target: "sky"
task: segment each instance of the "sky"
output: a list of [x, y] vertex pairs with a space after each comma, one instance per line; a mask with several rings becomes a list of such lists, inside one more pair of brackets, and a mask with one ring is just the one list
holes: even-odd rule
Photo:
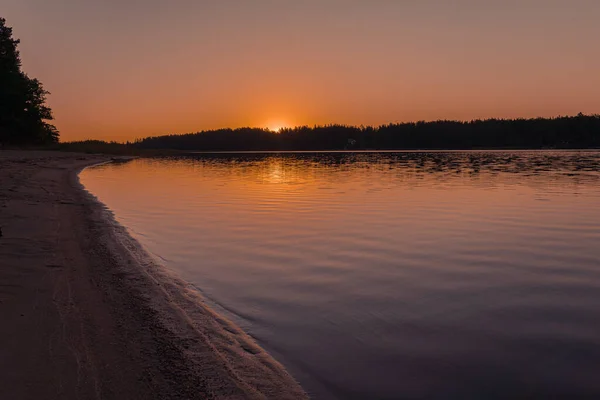
[[99, 139], [120, 141], [169, 133], [182, 133], [226, 127], [256, 126], [274, 129], [284, 126], [337, 123], [371, 125], [418, 120], [532, 117], [600, 113], [600, 0], [413, 0], [100, 0], [0, 0], [0, 12], [19, 39], [24, 72], [43, 81], [63, 140]]

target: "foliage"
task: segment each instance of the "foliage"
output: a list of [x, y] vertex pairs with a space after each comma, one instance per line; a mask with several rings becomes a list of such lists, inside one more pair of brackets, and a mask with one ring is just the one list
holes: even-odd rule
[[19, 40], [12, 38], [12, 28], [8, 27], [4, 18], [0, 18], [0, 144], [18, 145], [27, 144], [44, 144], [58, 142], [59, 134], [56, 127], [47, 122], [53, 119], [52, 111], [46, 104], [46, 96], [50, 93], [44, 89], [42, 84], [39, 80], [31, 78], [22, 71], [20, 55], [18, 49]]
[[499, 119], [475, 120], [466, 122], [442, 120], [438, 121], [392, 124], [375, 127], [337, 125], [285, 128], [278, 132], [256, 128], [222, 129], [188, 134], [159, 136], [136, 140], [131, 147], [139, 149], [173, 149], [187, 151], [235, 151], [290, 150], [415, 149], [491, 149], [495, 148], [514, 149], [575, 148], [600, 148], [600, 115], [579, 115], [571, 117], [520, 119]]

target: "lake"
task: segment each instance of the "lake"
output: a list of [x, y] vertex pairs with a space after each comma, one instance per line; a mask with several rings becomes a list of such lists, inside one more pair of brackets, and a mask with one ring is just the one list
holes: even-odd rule
[[109, 164], [86, 169], [79, 175], [84, 186], [115, 213], [115, 218], [163, 265], [194, 285], [217, 311], [229, 316], [281, 362], [316, 399], [501, 398], [600, 396], [600, 152], [504, 151], [465, 152], [214, 153], [164, 158], [144, 158], [121, 164]]

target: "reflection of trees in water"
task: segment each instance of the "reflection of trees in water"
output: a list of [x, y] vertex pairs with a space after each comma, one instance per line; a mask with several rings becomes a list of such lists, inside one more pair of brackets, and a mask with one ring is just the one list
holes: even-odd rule
[[577, 152], [519, 151], [509, 152], [489, 151], [469, 151], [466, 152], [305, 152], [219, 153], [208, 153], [189, 156], [198, 162], [216, 164], [228, 164], [242, 167], [260, 162], [278, 162], [287, 165], [310, 166], [317, 168], [350, 166], [354, 168], [371, 167], [378, 165], [384, 165], [388, 167], [413, 168], [429, 173], [452, 170], [459, 172], [466, 169], [474, 171], [492, 171], [518, 173], [552, 171], [562, 170], [567, 171], [581, 171], [600, 172], [600, 152], [588, 151]]
[[397, 153], [379, 152], [283, 153], [233, 153], [197, 155], [187, 158], [188, 162], [201, 165], [208, 169], [219, 170], [227, 176], [234, 175], [241, 179], [254, 179], [274, 183], [300, 183], [318, 180], [337, 182], [352, 181], [352, 174], [371, 175], [379, 180], [393, 179], [418, 184], [419, 180], [443, 182], [458, 178], [485, 185], [497, 183], [509, 184], [513, 181], [543, 182], [547, 183], [556, 182], [575, 184], [600, 180], [600, 152], [542, 152], [538, 151], [500, 152], [472, 151], [474, 152], [401, 152]]
[[217, 153], [186, 156], [139, 159], [129, 163], [104, 165], [96, 168], [141, 168], [150, 173], [160, 171], [174, 178], [179, 175], [187, 176], [192, 175], [211, 177], [225, 183], [231, 181], [276, 185], [283, 185], [281, 190], [291, 190], [291, 187], [317, 183], [327, 187], [346, 185], [350, 188], [353, 184], [364, 185], [366, 181], [371, 186], [382, 188], [401, 185], [406, 187], [431, 186], [441, 189], [448, 189], [466, 186], [491, 189], [503, 186], [524, 185], [546, 191], [559, 185], [569, 187], [576, 191], [581, 187], [600, 184], [600, 152], [532, 151], [491, 151], [441, 152], [359, 152], [287, 153]]

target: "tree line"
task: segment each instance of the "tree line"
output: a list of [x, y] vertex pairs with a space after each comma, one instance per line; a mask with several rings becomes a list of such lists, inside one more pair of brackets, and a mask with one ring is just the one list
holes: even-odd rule
[[134, 149], [167, 149], [187, 151], [251, 151], [272, 150], [276, 151], [307, 150], [381, 150], [404, 149], [505, 149], [600, 148], [600, 115], [579, 115], [550, 118], [514, 119], [494, 119], [463, 121], [442, 120], [429, 122], [400, 123], [377, 126], [349, 126], [345, 125], [303, 126], [283, 129], [277, 132], [260, 128], [219, 129], [186, 134], [176, 134], [143, 138], [128, 144]]
[[30, 77], [22, 71], [20, 55], [18, 50], [19, 40], [12, 37], [12, 28], [7, 26], [4, 18], [0, 18], [0, 145], [19, 145], [46, 144], [58, 142], [59, 133], [55, 126], [47, 122], [53, 119], [52, 110], [46, 105], [46, 97], [49, 93], [44, 88], [40, 81]]

